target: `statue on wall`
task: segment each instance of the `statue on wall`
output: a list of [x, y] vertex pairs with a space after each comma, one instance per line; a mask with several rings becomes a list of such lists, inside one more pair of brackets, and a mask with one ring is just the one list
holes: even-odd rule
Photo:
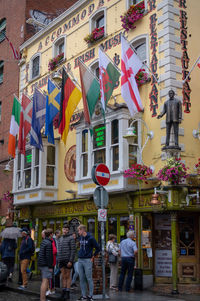
[[[159, 119], [164, 115], [166, 114], [166, 141], [165, 146], [163, 149], [173, 148], [180, 149], [178, 142], [179, 124], [181, 123], [182, 117], [182, 105], [181, 101], [180, 101], [175, 98], [174, 99], [175, 92], [172, 90], [170, 90], [169, 93], [169, 98], [166, 102], [165, 100], [163, 111], [156, 117]], [[173, 126], [174, 132], [174, 139], [175, 145], [171, 145], [169, 146], [170, 139], [170, 135], [172, 126]]]

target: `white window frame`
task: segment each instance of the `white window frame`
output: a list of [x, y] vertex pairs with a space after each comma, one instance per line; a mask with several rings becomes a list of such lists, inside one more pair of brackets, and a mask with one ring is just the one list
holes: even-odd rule
[[61, 41], [64, 41], [64, 52], [63, 50], [64, 55], [63, 60], [66, 59], [66, 35], [61, 35], [63, 36], [59, 36], [55, 41], [53, 44], [52, 50], [53, 52], [52, 54], [53, 58], [57, 56], [58, 54], [57, 50], [59, 42], [59, 41], [63, 40]]
[[[33, 55], [30, 60], [30, 75], [29, 79], [30, 77], [29, 81], [35, 80], [36, 79], [40, 77], [41, 69], [41, 53], [37, 53]], [[32, 75], [33, 69], [33, 62], [36, 57], [38, 57], [39, 55], [39, 70], [38, 75], [33, 77]]]
[[104, 15], [104, 36], [106, 36], [107, 32], [106, 28], [107, 23], [107, 19], [106, 14], [107, 16], [106, 12], [107, 13], [106, 7], [104, 7], [97, 10], [97, 11], [90, 16], [89, 21], [89, 29], [90, 35], [95, 28], [96, 28], [96, 24], [95, 24], [98, 18], [102, 15]]
[[89, 68], [96, 77], [98, 79], [96, 72], [96, 71], [99, 67], [99, 59], [97, 59], [93, 61], [89, 66]]
[[136, 48], [141, 44], [145, 42], [146, 44], [146, 65], [149, 66], [149, 39], [148, 34], [144, 34], [137, 36], [137, 37], [130, 41], [130, 45], [134, 46], [132, 47], [135, 48]]
[[[126, 0], [126, 8], [128, 10], [130, 8], [131, 5], [133, 5], [133, 4], [130, 3], [134, 0]], [[147, 10], [147, 8], [148, 6], [147, 6], [147, 0], [144, 0], [144, 4], [145, 4], [145, 10]], [[137, 4], [139, 4], [139, 2], [142, 2], [143, 0], [140, 0]], [[135, 4], [134, 5], [135, 5]]]
[[26, 191], [35, 189], [46, 188], [44, 189], [53, 188], [57, 188], [58, 184], [58, 144], [56, 140], [55, 143], [55, 157], [54, 178], [54, 185], [46, 185], [46, 167], [51, 165], [47, 165], [47, 147], [52, 145], [47, 143], [43, 141], [44, 151], [44, 152], [39, 151], [39, 179], [38, 184], [36, 187], [35, 178], [35, 167], [36, 169], [35, 160], [35, 152], [36, 148], [31, 146], [27, 146], [26, 150], [31, 149], [32, 151], [31, 173], [31, 184], [29, 188], [25, 188], [25, 180], [24, 159], [24, 155], [21, 154], [21, 167], [18, 171], [18, 150], [16, 150], [16, 157], [14, 161], [14, 176], [13, 187], [14, 192], [16, 192], [21, 191], [19, 192]]

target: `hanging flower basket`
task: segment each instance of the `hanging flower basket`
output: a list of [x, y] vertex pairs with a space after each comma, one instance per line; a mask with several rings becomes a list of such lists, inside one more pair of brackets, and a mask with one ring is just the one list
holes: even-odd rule
[[144, 14], [145, 8], [145, 6], [144, 1], [143, 1], [136, 5], [131, 5], [127, 12], [123, 15], [121, 17], [122, 26], [125, 30], [127, 32], [130, 30], [135, 28], [135, 22], [142, 18]]
[[181, 158], [171, 158], [167, 160], [167, 164], [161, 169], [159, 171], [157, 175], [158, 178], [163, 181], [167, 182], [171, 185], [176, 185], [180, 184], [188, 177], [187, 170], [187, 169], [184, 163], [181, 162]]
[[49, 71], [51, 71], [55, 69], [63, 60], [64, 56], [64, 53], [62, 53], [58, 55], [49, 61], [48, 68]]
[[103, 37], [104, 37], [104, 25], [103, 27], [97, 28], [94, 29], [91, 34], [87, 35], [84, 39], [85, 42], [89, 44], [91, 44]]
[[146, 165], [138, 164], [133, 164], [130, 169], [125, 170], [124, 173], [124, 177], [127, 178], [131, 178], [135, 179], [140, 183], [141, 183], [144, 181], [147, 185], [148, 181], [147, 183], [148, 178], [150, 178], [152, 174], [152, 170], [148, 167]]
[[140, 69], [136, 75], [135, 78], [138, 86], [140, 86], [145, 83], [148, 82], [149, 78], [149, 76], [147, 72], [145, 72], [145, 69]]
[[196, 170], [198, 175], [200, 175], [200, 157], [198, 160], [198, 163], [196, 164], [195, 165]]

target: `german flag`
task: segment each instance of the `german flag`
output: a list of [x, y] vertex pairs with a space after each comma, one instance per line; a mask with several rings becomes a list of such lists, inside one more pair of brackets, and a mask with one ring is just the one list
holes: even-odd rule
[[63, 67], [62, 78], [61, 98], [60, 105], [59, 128], [59, 133], [61, 134], [61, 138], [66, 145], [66, 141], [69, 129], [70, 120], [82, 96], [81, 92], [75, 85], [69, 77]]

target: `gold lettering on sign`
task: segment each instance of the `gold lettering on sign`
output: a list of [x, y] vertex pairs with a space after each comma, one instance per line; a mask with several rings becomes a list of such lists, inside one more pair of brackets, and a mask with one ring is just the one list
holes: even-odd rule
[[38, 196], [38, 193], [33, 193], [28, 195], [30, 196], [28, 197], [33, 198]]
[[21, 199], [25, 199], [25, 195], [23, 195], [19, 196], [21, 195], [17, 196], [17, 199], [20, 200]]
[[54, 193], [46, 192], [45, 195], [47, 197], [53, 197], [54, 195]]

